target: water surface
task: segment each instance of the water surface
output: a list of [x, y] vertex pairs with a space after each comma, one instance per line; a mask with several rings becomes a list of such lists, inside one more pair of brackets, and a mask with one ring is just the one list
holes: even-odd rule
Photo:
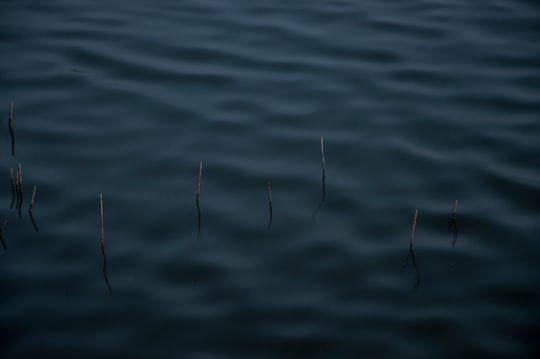
[[[0, 221], [9, 220], [1, 233], [8, 249], [0, 254], [0, 351], [2, 358], [60, 357], [199, 358], [526, 357], [538, 356], [540, 255], [540, 147], [539, 7], [533, 1], [415, 1], [411, 2], [295, 1], [112, 1], [4, 1], [0, 6], [0, 109], [4, 131], [0, 131]], [[22, 166], [23, 203], [20, 215], [11, 205], [10, 168], [15, 172]], [[100, 235], [99, 193], [104, 195], [104, 243], [111, 294], [104, 279]], [[199, 161], [203, 162], [200, 199], [200, 232], [195, 199]], [[15, 155], [11, 154], [8, 114], [12, 99]], [[414, 210], [418, 209], [413, 255], [408, 250]], [[320, 141], [324, 137], [326, 173], [323, 198]], [[37, 232], [27, 212], [34, 184], [38, 188], [32, 212]], [[272, 222], [269, 229], [268, 180], [272, 188]], [[450, 225], [455, 199], [457, 232]]]

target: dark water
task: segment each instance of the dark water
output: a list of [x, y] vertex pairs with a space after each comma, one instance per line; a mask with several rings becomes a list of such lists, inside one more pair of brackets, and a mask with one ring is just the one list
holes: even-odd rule
[[[68, 357], [185, 358], [381, 358], [536, 357], [540, 327], [540, 60], [540, 8], [536, 1], [146, 1], [2, 1], [0, 8], [0, 128], [0, 221], [9, 220], [1, 233], [8, 250], [0, 252], [0, 357], [5, 358]], [[21, 163], [23, 196], [21, 215], [11, 205], [10, 168], [16, 173]], [[100, 247], [99, 193], [104, 197], [106, 272], [113, 294], [107, 290]], [[200, 234], [195, 199], [200, 160], [203, 164], [200, 198]], [[15, 153], [12, 157], [7, 113], [12, 99]], [[320, 139], [323, 135], [326, 167], [324, 199], [322, 188]], [[419, 209], [412, 256], [408, 249], [414, 210]], [[36, 230], [27, 212], [34, 184], [37, 190], [32, 212]], [[272, 191], [272, 222], [269, 229], [268, 182]], [[458, 203], [455, 225], [451, 221], [455, 199]]]

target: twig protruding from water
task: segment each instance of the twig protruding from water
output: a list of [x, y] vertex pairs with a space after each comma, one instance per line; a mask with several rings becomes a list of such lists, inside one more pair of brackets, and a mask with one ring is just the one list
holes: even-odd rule
[[2, 244], [4, 251], [7, 251], [7, 246], [4, 239], [2, 235], [2, 233], [8, 221], [7, 219], [4, 219], [4, 221], [1, 227], [0, 228], [0, 241]]
[[452, 247], [454, 248], [457, 241], [458, 235], [457, 214], [456, 216], [458, 204], [458, 200], [455, 200], [452, 214], [449, 225], [449, 229], [453, 227], [453, 232]]
[[103, 196], [101, 192], [100, 195], [100, 246], [103, 258], [103, 277], [109, 292], [110, 293], [112, 294], [112, 289], [108, 279], [107, 272], [107, 262], [106, 255], [104, 247], [104, 215], [103, 200]]
[[[15, 202], [15, 194], [16, 192], [14, 178], [13, 172], [13, 168], [10, 168], [10, 182], [11, 186], [12, 198], [11, 202], [10, 209], [12, 209]], [[18, 195], [18, 190], [17, 193]]]
[[101, 247], [104, 247], [104, 213], [103, 200], [103, 196], [101, 192], [100, 194], [100, 243]]
[[34, 220], [32, 210], [34, 203], [35, 197], [37, 190], [37, 186], [34, 185], [31, 200], [29, 207], [29, 216], [31, 220], [33, 226], [36, 232], [39, 232], [39, 230]]
[[18, 166], [17, 179], [17, 184], [18, 196], [18, 200], [16, 208], [18, 209], [19, 218], [21, 218], [21, 210], [23, 202], [23, 194], [22, 173], [22, 166], [20, 162]]
[[273, 211], [272, 210], [272, 197], [271, 184], [269, 180], [268, 182], [268, 190], [269, 208], [269, 218], [268, 229], [270, 229], [272, 222]]
[[322, 187], [323, 195], [325, 192], [325, 182], [326, 168], [325, 163], [324, 144], [324, 140], [322, 135], [320, 141], [321, 150], [321, 154], [322, 170]]
[[10, 102], [9, 119], [8, 121], [11, 138], [11, 145], [12, 155], [14, 158], [15, 154], [15, 141], [13, 129], [12, 125], [13, 119], [13, 101]]
[[201, 227], [201, 217], [199, 201], [200, 195], [201, 185], [202, 173], [203, 163], [201, 159], [199, 168], [197, 186], [196, 199], [196, 203], [198, 218], [198, 232], [200, 235]]
[[321, 200], [320, 200], [318, 205], [313, 214], [312, 217], [313, 222], [315, 222], [315, 219], [316, 215], [321, 208], [325, 201], [326, 191], [325, 185], [326, 167], [325, 162], [324, 145], [324, 141], [323, 136], [321, 136], [320, 141], [321, 160], [322, 168], [322, 185]]
[[410, 247], [411, 251], [413, 249], [413, 245], [415, 230], [417, 219], [418, 213], [418, 209], [415, 210], [415, 212], [412, 227], [410, 239]]

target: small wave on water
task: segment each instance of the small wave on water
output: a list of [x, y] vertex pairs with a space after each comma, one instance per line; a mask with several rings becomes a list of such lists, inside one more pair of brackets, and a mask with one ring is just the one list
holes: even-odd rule
[[114, 0], [99, 4], [90, 1], [6, 2], [0, 5], [0, 75], [0, 111], [4, 116], [0, 140], [0, 325], [2, 358], [127, 356], [132, 357], [238, 358], [399, 357], [533, 357], [539, 353], [534, 334], [539, 331], [540, 268], [537, 264], [540, 204], [539, 91], [537, 5], [527, 1], [481, 3], [422, 1], [404, 3], [333, 1], [298, 2], [136, 1], [129, 4]]

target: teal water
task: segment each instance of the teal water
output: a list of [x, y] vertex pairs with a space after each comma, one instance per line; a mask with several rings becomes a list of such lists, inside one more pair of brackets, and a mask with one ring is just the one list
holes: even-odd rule
[[[0, 222], [7, 251], [0, 247], [0, 358], [66, 357], [163, 358], [531, 358], [539, 355], [540, 303], [540, 129], [539, 6], [533, 1], [264, 1], [1, 1], [0, 12]], [[23, 196], [20, 218], [12, 203], [10, 168], [16, 173], [21, 163]], [[107, 286], [100, 243], [100, 192], [104, 200], [104, 234]], [[199, 161], [203, 161], [198, 219], [196, 196]], [[320, 140], [323, 136], [326, 168], [323, 197]], [[412, 257], [409, 246], [414, 210], [418, 210]], [[8, 122], [10, 100], [13, 105], [14, 156]], [[34, 186], [38, 187], [32, 210], [35, 228], [27, 211]], [[268, 181], [272, 191], [272, 221], [269, 227]], [[457, 232], [450, 225], [455, 199]]]

